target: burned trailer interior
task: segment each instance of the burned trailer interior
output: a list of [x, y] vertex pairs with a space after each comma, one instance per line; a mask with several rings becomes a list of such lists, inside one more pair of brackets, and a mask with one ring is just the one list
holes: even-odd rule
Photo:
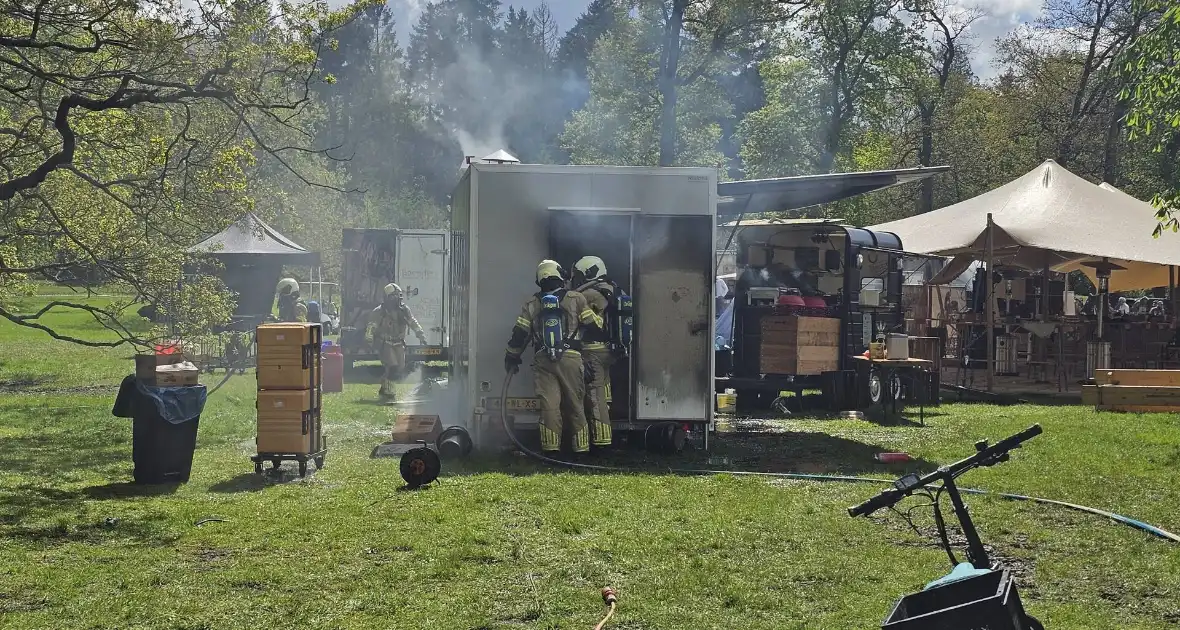
[[948, 169], [941, 167], [720, 183], [719, 215], [732, 220], [720, 226], [728, 231], [738, 268], [733, 295], [733, 327], [730, 347], [717, 349], [715, 391], [734, 390], [740, 410], [768, 408], [787, 391], [801, 402], [805, 392], [819, 390], [823, 406], [834, 411], [862, 409], [884, 401], [929, 396], [930, 384], [912, 381], [904, 385], [892, 371], [884, 378], [873, 362], [865, 360], [870, 343], [889, 334], [905, 333], [904, 274], [906, 260], [920, 255], [905, 252], [901, 240], [894, 234], [844, 225], [837, 219], [745, 219], [746, 213], [786, 212], [925, 178]]
[[531, 346], [505, 397], [501, 396], [505, 375], [503, 360], [507, 343], [523, 303], [536, 292], [535, 271], [541, 259], [555, 259], [568, 272], [582, 255], [598, 256], [606, 263], [607, 275], [634, 299], [634, 336], [629, 355], [618, 359], [612, 368], [609, 407], [615, 436], [646, 432], [655, 427], [686, 427], [707, 433], [713, 422], [713, 257], [716, 228], [716, 173], [714, 169], [536, 165], [473, 161], [465, 171], [452, 198], [450, 320], [453, 365], [448, 386], [454, 398], [454, 419], [467, 425], [478, 448], [494, 448], [505, 443], [499, 414], [503, 413], [526, 440], [539, 421], [540, 403], [534, 392]]

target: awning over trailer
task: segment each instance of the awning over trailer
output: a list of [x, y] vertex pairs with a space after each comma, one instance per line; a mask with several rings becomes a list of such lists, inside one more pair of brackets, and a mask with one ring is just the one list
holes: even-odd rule
[[717, 184], [719, 197], [717, 211], [719, 219], [727, 219], [742, 214], [757, 214], [767, 212], [786, 212], [850, 198], [861, 194], [921, 180], [950, 170], [951, 166], [937, 166], [890, 170], [824, 174], [767, 179], [732, 181]]

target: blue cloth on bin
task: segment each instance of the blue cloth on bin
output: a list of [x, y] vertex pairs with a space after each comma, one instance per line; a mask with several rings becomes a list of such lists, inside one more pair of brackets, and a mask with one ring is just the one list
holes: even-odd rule
[[132, 375], [124, 378], [111, 413], [118, 417], [135, 417], [136, 406], [140, 404], [151, 404], [159, 417], [172, 424], [179, 424], [197, 419], [201, 414], [207, 398], [207, 388], [203, 385], [191, 385], [171, 387], [160, 387], [148, 386]]

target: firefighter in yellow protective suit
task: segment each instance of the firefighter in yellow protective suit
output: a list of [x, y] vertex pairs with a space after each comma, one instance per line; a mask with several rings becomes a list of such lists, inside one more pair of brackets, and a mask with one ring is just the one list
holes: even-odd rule
[[536, 350], [533, 367], [536, 394], [540, 400], [541, 420], [539, 427], [542, 451], [555, 452], [561, 449], [564, 423], [569, 423], [573, 452], [584, 453], [590, 450], [589, 433], [584, 409], [585, 379], [581, 350], [582, 338], [585, 332], [602, 329], [602, 319], [590, 308], [583, 294], [567, 290], [560, 265], [553, 260], [543, 260], [537, 267], [536, 282], [540, 290], [524, 304], [513, 328], [505, 358], [505, 370], [515, 374], [522, 362], [521, 356], [531, 340]]
[[306, 303], [300, 298], [300, 290], [298, 282], [292, 278], [283, 278], [278, 284], [276, 289], [278, 305], [278, 319], [282, 322], [306, 322], [308, 314]]
[[573, 285], [579, 293], [583, 294], [592, 310], [605, 322], [603, 327], [593, 331], [587, 331], [583, 338], [583, 353], [587, 382], [585, 401], [585, 409], [591, 432], [592, 443], [596, 447], [606, 447], [612, 444], [612, 428], [609, 410], [610, 369], [615, 360], [608, 320], [608, 308], [615, 297], [617, 287], [608, 279], [604, 260], [595, 256], [584, 256], [573, 265]]
[[396, 400], [395, 382], [404, 376], [405, 356], [405, 336], [408, 329], [412, 329], [420, 342], [426, 345], [426, 336], [421, 326], [404, 302], [402, 289], [395, 282], [384, 286], [384, 302], [373, 310], [369, 322], [369, 340], [376, 349], [383, 368], [382, 380], [378, 395], [385, 400]]

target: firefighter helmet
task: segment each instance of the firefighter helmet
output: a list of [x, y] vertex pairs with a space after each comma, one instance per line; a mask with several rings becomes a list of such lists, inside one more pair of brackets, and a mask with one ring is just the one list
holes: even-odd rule
[[540, 262], [536, 271], [536, 283], [539, 284], [544, 280], [548, 278], [555, 278], [564, 280], [564, 273], [559, 263], [555, 261], [546, 259]]
[[299, 284], [294, 278], [284, 278], [277, 284], [277, 293], [281, 295], [286, 295], [300, 292], [299, 291]]
[[597, 280], [606, 276], [607, 271], [604, 263], [600, 257], [587, 255], [581, 258], [574, 265], [575, 270], [588, 280]]
[[384, 295], [389, 296], [402, 296], [402, 289], [398, 284], [394, 283], [390, 283], [384, 286]]

